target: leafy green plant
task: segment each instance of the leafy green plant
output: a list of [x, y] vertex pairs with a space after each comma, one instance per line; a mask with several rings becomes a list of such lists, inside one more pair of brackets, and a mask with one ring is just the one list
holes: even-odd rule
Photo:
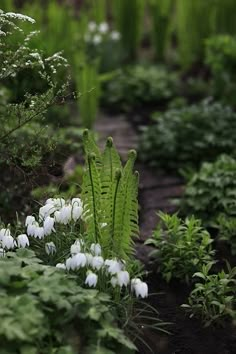
[[[128, 60], [135, 60], [137, 56], [138, 51], [142, 35], [142, 23], [144, 14], [145, 2], [142, 0], [130, 0], [128, 1], [124, 0], [114, 1], [113, 8], [113, 13], [116, 25], [116, 27], [121, 34], [121, 40], [124, 54]], [[132, 21], [129, 20], [132, 13]]]
[[[103, 246], [106, 257], [115, 255], [121, 259], [126, 259], [133, 252], [133, 241], [132, 237], [137, 236], [139, 232], [138, 223], [138, 204], [137, 200], [138, 182], [139, 177], [138, 172], [133, 172], [134, 164], [136, 157], [136, 152], [131, 149], [127, 162], [123, 168], [120, 158], [113, 144], [112, 138], [108, 138], [104, 152], [101, 154], [88, 131], [84, 131], [84, 144], [86, 156], [86, 170], [83, 178], [82, 197], [85, 207], [86, 221], [88, 225], [87, 231], [89, 239], [93, 242], [99, 242]], [[108, 226], [102, 227], [104, 223]]]
[[76, 277], [68, 274], [54, 267], [43, 265], [31, 250], [20, 249], [16, 252], [8, 252], [5, 257], [0, 257], [0, 290], [2, 306], [0, 310], [2, 321], [0, 332], [1, 342], [1, 351], [5, 353], [17, 352], [22, 353], [41, 353], [58, 352], [70, 354], [75, 353], [113, 353], [128, 352], [132, 353], [135, 347], [117, 326], [115, 321], [114, 312], [110, 298], [106, 295], [94, 290], [83, 289], [77, 284]]
[[107, 80], [104, 84], [104, 90], [102, 100], [104, 106], [111, 107], [121, 111], [131, 111], [152, 104], [159, 105], [167, 102], [177, 93], [177, 77], [175, 73], [168, 73], [164, 67], [152, 66], [147, 67], [139, 65], [133, 67], [129, 67], [123, 70], [118, 71]]
[[201, 227], [201, 221], [193, 217], [187, 218], [183, 222], [176, 214], [172, 215], [162, 213], [158, 213], [161, 223], [154, 232], [152, 238], [146, 241], [146, 244], [152, 244], [156, 248], [150, 255], [159, 261], [158, 270], [165, 280], [169, 282], [173, 277], [189, 283], [192, 281], [192, 277], [195, 272], [200, 270], [204, 264], [206, 264], [213, 259], [214, 252], [211, 247], [212, 240], [209, 233]]
[[225, 102], [234, 105], [235, 101], [236, 89], [236, 77], [235, 73], [236, 67], [236, 37], [228, 35], [220, 35], [209, 38], [206, 42], [206, 63], [210, 68], [212, 75], [212, 80], [213, 92], [216, 97], [223, 100]]
[[232, 255], [236, 255], [236, 217], [231, 217], [224, 214], [220, 214], [217, 219], [215, 224], [214, 225], [218, 230], [218, 235], [219, 239], [226, 242], [230, 245]]
[[155, 124], [149, 127], [144, 128], [140, 141], [139, 154], [141, 159], [148, 162], [153, 166], [159, 166], [172, 169], [187, 167], [197, 168], [203, 161], [209, 161], [213, 160], [218, 156], [223, 153], [235, 156], [236, 136], [236, 113], [229, 107], [216, 102], [212, 102], [208, 99], [196, 104], [178, 109], [169, 110], [165, 113], [156, 113], [153, 117]]
[[208, 263], [202, 267], [201, 271], [194, 274], [193, 277], [197, 278], [198, 280], [188, 299], [188, 304], [181, 305], [190, 315], [190, 317], [198, 317], [203, 321], [206, 327], [215, 324], [223, 324], [227, 319], [236, 320], [236, 267], [232, 268], [232, 270], [228, 264], [228, 272], [222, 271], [216, 274], [209, 274], [213, 263]]
[[198, 172], [192, 175], [187, 184], [181, 203], [182, 209], [185, 214], [193, 214], [203, 219], [207, 225], [211, 225], [215, 224], [217, 219], [220, 214], [223, 214], [229, 217], [232, 217], [236, 215], [236, 204], [235, 200], [236, 188], [236, 160], [226, 155], [221, 155], [215, 162], [209, 163], [204, 163]]
[[170, 20], [172, 16], [173, 4], [173, 0], [150, 0], [150, 13], [152, 17], [152, 38], [153, 44], [155, 51], [155, 55], [159, 60], [163, 60], [165, 56], [166, 45], [169, 41], [169, 34]]

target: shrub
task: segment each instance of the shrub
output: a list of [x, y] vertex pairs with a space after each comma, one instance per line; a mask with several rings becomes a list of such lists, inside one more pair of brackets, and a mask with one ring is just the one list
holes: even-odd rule
[[155, 124], [144, 129], [141, 137], [139, 151], [141, 159], [148, 162], [153, 166], [159, 166], [174, 169], [184, 167], [197, 167], [204, 161], [214, 160], [219, 155], [223, 153], [235, 156], [236, 136], [236, 115], [230, 107], [224, 106], [220, 103], [213, 103], [208, 100], [202, 101], [204, 102], [179, 109], [170, 110], [163, 114], [157, 113], [154, 116]]
[[172, 278], [176, 278], [188, 283], [192, 281], [192, 277], [195, 272], [201, 270], [201, 267], [213, 259], [214, 252], [211, 248], [211, 244], [213, 241], [207, 231], [202, 228], [200, 220], [194, 218], [193, 216], [183, 221], [175, 214], [171, 216], [163, 213], [159, 213], [161, 223], [154, 232], [153, 237], [146, 242], [148, 244], [152, 244], [156, 248], [150, 255], [159, 261], [158, 270], [165, 280], [169, 282]]
[[150, 104], [156, 104], [156, 105], [165, 103], [175, 95], [177, 86], [177, 78], [176, 74], [167, 72], [166, 68], [152, 66], [148, 67], [137, 65], [137, 66], [118, 71], [113, 77], [104, 84], [103, 103], [106, 106], [115, 108], [121, 111], [131, 111]]
[[111, 301], [108, 295], [100, 293], [95, 290], [83, 289], [77, 284], [76, 277], [68, 274], [54, 267], [43, 265], [31, 250], [19, 249], [16, 253], [8, 252], [5, 257], [0, 257], [0, 283], [1, 307], [0, 312], [2, 320], [0, 331], [1, 341], [1, 351], [5, 353], [19, 352], [24, 353], [38, 353], [61, 352], [69, 354], [76, 353], [90, 353], [100, 351], [104, 353], [119, 353], [129, 349], [134, 350], [134, 345], [126, 338], [121, 330], [117, 327], [114, 316], [111, 310]]
[[213, 92], [216, 97], [223, 100], [223, 101], [233, 105], [235, 104], [236, 88], [236, 73], [235, 75], [236, 67], [236, 37], [228, 35], [220, 35], [213, 37], [209, 38], [206, 42], [206, 64], [210, 67], [213, 79], [212, 80]]
[[228, 265], [228, 272], [222, 271], [216, 274], [208, 274], [212, 266], [212, 262], [203, 266], [201, 271], [194, 274], [194, 278], [198, 278], [199, 282], [195, 284], [195, 288], [191, 293], [188, 300], [188, 303], [181, 306], [190, 313], [190, 317], [198, 317], [204, 322], [205, 326], [209, 326], [213, 324], [223, 324], [227, 319], [236, 320], [236, 267], [231, 269]]
[[236, 160], [226, 155], [221, 155], [215, 162], [209, 163], [204, 163], [198, 172], [193, 175], [188, 182], [181, 203], [183, 212], [189, 214], [193, 214], [203, 219], [206, 224], [210, 225], [216, 222], [218, 216], [221, 214], [227, 215], [229, 217], [236, 216], [236, 204], [235, 200], [236, 188]]

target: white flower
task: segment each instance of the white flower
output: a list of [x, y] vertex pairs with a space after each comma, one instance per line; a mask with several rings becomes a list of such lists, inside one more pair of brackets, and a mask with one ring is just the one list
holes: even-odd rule
[[76, 203], [74, 206], [73, 204], [72, 213], [72, 218], [75, 222], [76, 221], [81, 217], [83, 210], [82, 206], [78, 206]]
[[93, 243], [90, 247], [91, 252], [97, 256], [100, 256], [101, 254], [101, 248], [100, 244], [96, 243], [98, 244]]
[[0, 257], [4, 257], [5, 256], [5, 252], [3, 248], [0, 248]]
[[87, 260], [87, 264], [91, 266], [92, 266], [93, 259], [93, 255], [89, 253], [85, 253], [86, 258]]
[[115, 41], [119, 41], [121, 36], [120, 37], [120, 33], [117, 31], [112, 31], [110, 35], [110, 38]]
[[49, 216], [48, 215], [44, 221], [43, 225], [44, 231], [44, 235], [49, 235], [52, 233], [50, 232], [55, 232], [54, 226], [54, 222], [55, 222], [54, 218], [53, 218]]
[[98, 277], [96, 274], [90, 271], [89, 273], [88, 271], [88, 274], [86, 278], [85, 283], [86, 284], [90, 287], [93, 287], [91, 286], [95, 287], [97, 283]]
[[96, 30], [97, 26], [95, 22], [91, 21], [90, 23], [89, 21], [88, 27], [89, 31], [93, 32], [94, 31]]
[[14, 239], [11, 235], [7, 235], [9, 236], [4, 236], [2, 240], [2, 247], [7, 249], [11, 249], [15, 248], [16, 244], [15, 240]]
[[86, 263], [87, 263], [87, 259], [85, 255], [86, 254], [80, 253], [78, 253], [72, 257], [71, 262], [71, 269], [73, 270], [77, 268], [84, 267], [85, 267]]
[[48, 255], [56, 253], [56, 247], [54, 243], [55, 242], [49, 242], [45, 244], [45, 250]]
[[141, 281], [139, 278], [135, 278], [131, 280], [131, 290], [135, 292], [136, 297], [140, 297], [144, 298], [148, 296], [148, 287], [146, 283]]
[[120, 287], [125, 286], [127, 286], [130, 280], [129, 273], [126, 271], [121, 271], [117, 273], [117, 278], [118, 284]]
[[39, 209], [39, 218], [40, 220], [44, 219], [48, 216], [49, 216], [53, 213], [54, 213], [56, 209], [55, 208], [53, 204], [47, 203], [49, 204], [47, 204], [43, 206]]
[[35, 221], [35, 217], [31, 215], [26, 217], [25, 226], [32, 225]]
[[42, 239], [44, 236], [44, 228], [42, 227], [37, 226], [37, 228], [36, 226], [34, 232], [33, 236], [36, 238], [39, 237], [37, 238]]
[[57, 263], [56, 266], [56, 268], [66, 270], [66, 265], [63, 263]]
[[26, 248], [24, 247], [29, 246], [29, 240], [26, 234], [22, 234], [18, 236], [17, 239], [18, 247]]
[[104, 261], [103, 257], [99, 256], [94, 256], [96, 257], [93, 257], [92, 263], [92, 267], [98, 270], [103, 266], [104, 262]]
[[36, 222], [32, 223], [34, 224], [29, 224], [27, 228], [27, 234], [30, 236], [34, 236], [35, 232], [35, 229], [40, 225]]
[[95, 34], [97, 35], [94, 35], [93, 39], [93, 43], [96, 45], [101, 43], [102, 39], [102, 38], [99, 34]]
[[71, 204], [73, 205], [71, 206], [75, 206], [75, 205], [83, 207], [82, 206], [83, 204], [81, 199], [79, 198], [72, 198]]
[[10, 236], [10, 231], [11, 230], [7, 229], [4, 228], [0, 230], [0, 241], [2, 241], [4, 236]]
[[107, 23], [105, 22], [104, 22], [100, 24], [99, 27], [99, 31], [102, 33], [106, 33], [107, 32], [109, 28]]
[[62, 198], [53, 198], [52, 201], [53, 199], [53, 204], [56, 209], [58, 209], [62, 208], [65, 204], [65, 200]]
[[121, 271], [122, 269], [122, 264], [119, 262], [115, 260], [106, 260], [105, 263], [106, 266], [108, 266], [108, 272], [112, 274], [115, 274]]
[[115, 277], [113, 276], [110, 281], [113, 287], [117, 286], [118, 282], [117, 277]]
[[61, 215], [61, 223], [66, 224], [68, 224], [69, 221], [71, 221], [72, 213], [72, 206], [70, 205], [65, 205], [65, 207], [64, 205], [60, 211]]
[[61, 212], [59, 211], [55, 211], [54, 216], [55, 221], [59, 223], [63, 222], [62, 221]]
[[72, 267], [72, 257], [69, 257], [66, 261], [66, 266], [67, 270], [68, 270], [72, 269], [71, 265]]
[[80, 253], [81, 249], [80, 242], [75, 242], [75, 243], [71, 245], [70, 251], [72, 255], [74, 255]]

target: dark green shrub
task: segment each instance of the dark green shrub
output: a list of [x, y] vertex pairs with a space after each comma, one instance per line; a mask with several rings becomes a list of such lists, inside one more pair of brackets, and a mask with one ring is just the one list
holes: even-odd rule
[[204, 264], [206, 264], [213, 259], [214, 252], [211, 248], [211, 244], [213, 241], [207, 231], [202, 228], [201, 221], [192, 217], [183, 221], [175, 214], [171, 216], [163, 213], [158, 213], [161, 219], [161, 223], [154, 232], [153, 237], [145, 243], [154, 245], [155, 249], [150, 255], [159, 262], [158, 270], [165, 280], [169, 282], [172, 278], [177, 278], [188, 283], [191, 282], [193, 274], [201, 269]]
[[212, 84], [213, 92], [215, 96], [230, 104], [235, 105], [236, 89], [236, 37], [228, 35], [221, 35], [209, 38], [206, 42], [206, 64], [210, 67], [212, 75]]
[[141, 137], [139, 150], [140, 158], [144, 161], [148, 162], [153, 166], [158, 166], [175, 169], [180, 167], [197, 167], [204, 161], [209, 161], [213, 160], [220, 154], [225, 153], [236, 156], [236, 115], [230, 107], [224, 106], [220, 103], [215, 103], [205, 99], [203, 102], [187, 107], [168, 111], [162, 114], [158, 113], [153, 116], [155, 124], [144, 129]]
[[228, 272], [222, 271], [216, 274], [208, 274], [212, 266], [212, 262], [203, 266], [201, 271], [194, 274], [194, 277], [198, 278], [198, 281], [195, 285], [195, 287], [189, 296], [188, 303], [181, 306], [190, 314], [190, 317], [197, 317], [202, 320], [206, 327], [215, 324], [222, 324], [230, 319], [234, 321], [236, 318], [236, 267], [231, 269], [228, 265]]
[[162, 104], [167, 102], [176, 94], [177, 86], [177, 78], [176, 74], [168, 72], [165, 68], [153, 66], [147, 67], [139, 65], [119, 71], [110, 78], [104, 85], [103, 102], [104, 106], [111, 107], [121, 111], [131, 111], [150, 104]]

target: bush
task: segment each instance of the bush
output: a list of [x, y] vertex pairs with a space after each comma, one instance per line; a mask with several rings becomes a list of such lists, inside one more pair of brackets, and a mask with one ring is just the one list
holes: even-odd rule
[[206, 42], [206, 64], [210, 67], [213, 79], [212, 80], [213, 92], [216, 97], [223, 100], [225, 102], [230, 104], [235, 105], [236, 89], [236, 37], [228, 35], [221, 35], [209, 38]]
[[147, 161], [153, 166], [159, 166], [174, 169], [184, 167], [197, 167], [204, 161], [209, 161], [213, 160], [219, 155], [223, 153], [236, 156], [236, 115], [231, 108], [220, 103], [214, 103], [208, 100], [202, 102], [185, 108], [170, 110], [163, 114], [157, 113], [154, 116], [155, 124], [145, 128], [141, 137], [139, 149], [140, 157], [143, 161]]
[[236, 320], [236, 267], [232, 269], [228, 266], [228, 272], [222, 271], [216, 274], [208, 274], [212, 266], [212, 262], [204, 266], [203, 266], [201, 271], [194, 274], [194, 277], [198, 278], [199, 282], [195, 284], [195, 288], [191, 293], [187, 303], [181, 306], [186, 309], [186, 311], [190, 313], [190, 318], [195, 316], [199, 318], [204, 322], [205, 326], [209, 326], [213, 324], [223, 324], [227, 319]]
[[236, 160], [226, 155], [221, 155], [215, 162], [203, 164], [199, 171], [192, 176], [187, 184], [181, 203], [183, 212], [187, 214], [193, 214], [202, 219], [208, 225], [214, 224], [220, 214], [224, 214], [230, 217], [236, 216]]
[[57, 352], [69, 354], [78, 353], [95, 353], [98, 349], [103, 353], [119, 353], [129, 349], [134, 349], [133, 344], [126, 338], [121, 330], [116, 326], [115, 319], [111, 311], [111, 301], [108, 295], [100, 293], [96, 290], [84, 289], [77, 285], [76, 277], [68, 274], [54, 267], [43, 265], [31, 250], [19, 249], [16, 253], [8, 252], [5, 257], [0, 257], [0, 283], [1, 307], [0, 312], [2, 320], [0, 329], [1, 343], [1, 351], [5, 353], [17, 352], [24, 353], [42, 353]]
[[168, 72], [165, 68], [152, 66], [148, 67], [138, 65], [117, 72], [111, 79], [104, 83], [103, 102], [104, 106], [112, 107], [120, 111], [132, 111], [146, 105], [152, 104], [156, 105], [166, 103], [175, 95], [177, 87], [177, 78], [176, 74]]
[[155, 231], [152, 238], [145, 243], [152, 244], [156, 249], [151, 254], [152, 258], [157, 259], [159, 265], [158, 270], [165, 280], [169, 282], [172, 278], [176, 278], [188, 283], [192, 281], [192, 277], [195, 272], [200, 271], [203, 265], [206, 264], [213, 259], [214, 252], [211, 248], [211, 244], [213, 241], [207, 231], [202, 228], [201, 221], [194, 218], [193, 216], [183, 221], [175, 214], [171, 216], [163, 213], [158, 213], [161, 219], [161, 223]]

